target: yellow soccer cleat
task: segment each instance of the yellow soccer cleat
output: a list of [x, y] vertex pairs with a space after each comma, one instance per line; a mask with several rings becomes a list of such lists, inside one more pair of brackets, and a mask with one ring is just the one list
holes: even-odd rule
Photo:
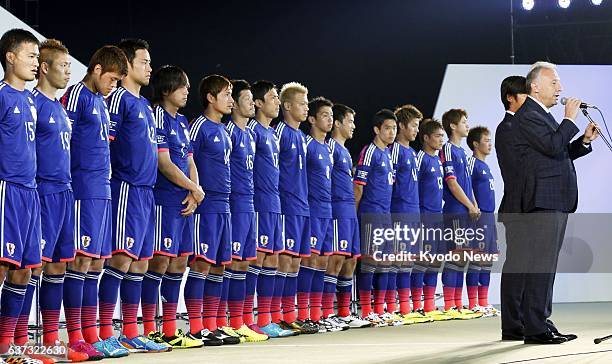
[[424, 313], [423, 309], [419, 309], [419, 310], [414, 311], [404, 316], [407, 319], [411, 320], [416, 324], [420, 323], [424, 323], [433, 322], [433, 318], [429, 317]]
[[235, 332], [235, 331], [232, 327], [226, 326], [225, 326], [220, 329], [224, 332], [229, 336], [237, 338], [239, 338], [241, 344], [247, 341], [245, 337], [242, 336]]
[[245, 325], [242, 325], [239, 329], [235, 330], [235, 333], [246, 339], [246, 342], [262, 342], [268, 340], [269, 338], [268, 336], [264, 334], [260, 334], [252, 330]]
[[434, 321], [445, 321], [454, 319], [454, 317], [448, 315], [444, 312], [441, 311], [437, 309], [435, 309], [432, 311], [424, 313]]

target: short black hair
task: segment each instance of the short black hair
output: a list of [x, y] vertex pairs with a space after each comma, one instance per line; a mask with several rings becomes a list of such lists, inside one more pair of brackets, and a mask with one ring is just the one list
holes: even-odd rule
[[180, 67], [172, 65], [164, 65], [155, 71], [152, 76], [151, 80], [153, 91], [152, 103], [157, 104], [161, 103], [164, 97], [169, 95], [178, 89], [189, 84], [187, 76], [185, 72]]
[[421, 136], [421, 141], [424, 142], [424, 139], [425, 135], [430, 136], [435, 132], [438, 130], [444, 130], [443, 126], [442, 125], [438, 120], [434, 119], [426, 119], [424, 120], [423, 120], [419, 127], [419, 133]]
[[320, 96], [319, 96], [310, 100], [308, 104], [309, 109], [308, 112], [308, 116], [310, 116], [315, 117], [316, 115], [322, 107], [328, 107], [333, 108], [333, 103], [328, 99], [324, 97]]
[[372, 126], [380, 128], [383, 125], [384, 121], [389, 119], [394, 120], [397, 124], [397, 118], [393, 112], [389, 109], [380, 109], [374, 116], [372, 120]]
[[265, 102], [264, 98], [267, 93], [272, 89], [276, 89], [276, 85], [270, 81], [264, 80], [258, 80], [260, 81], [256, 81], [251, 87], [251, 89], [253, 96], [253, 101], [258, 100], [262, 100], [260, 101]]
[[147, 41], [141, 39], [133, 38], [129, 38], [125, 39], [122, 39], [118, 46], [125, 54], [129, 63], [129, 64], [133, 64], [133, 61], [136, 55], [136, 51], [142, 49], [149, 51], [149, 45]]
[[480, 142], [483, 135], [490, 135], [490, 132], [488, 128], [484, 126], [475, 126], [477, 127], [470, 128], [467, 138], [467, 143], [469, 148], [473, 151], [474, 151], [474, 142]]
[[232, 88], [232, 97], [236, 103], [237, 103], [240, 96], [240, 93], [245, 90], [251, 90], [251, 86], [250, 85], [247, 81], [242, 79], [237, 79], [239, 80], [231, 80]]
[[522, 76], [509, 76], [504, 79], [501, 84], [500, 88], [501, 100], [504, 106], [505, 110], [509, 110], [510, 104], [508, 100], [507, 101], [507, 96], [513, 96], [515, 97], [519, 94], [528, 94], [527, 89], [526, 78]]
[[463, 109], [450, 109], [443, 114], [442, 118], [442, 122], [443, 128], [449, 138], [452, 136], [452, 131], [451, 124], [456, 125], [460, 122], [463, 117], [467, 118], [467, 112]]
[[350, 114], [355, 115], [356, 113], [353, 109], [343, 104], [334, 104], [332, 108], [334, 119], [335, 120], [342, 122], [347, 115]]
[[32, 43], [37, 45], [41, 45], [39, 41], [32, 33], [28, 31], [23, 29], [16, 28], [8, 31], [4, 33], [0, 39], [0, 63], [2, 67], [6, 73], [6, 57], [7, 53], [11, 52], [15, 52], [21, 44], [26, 43]]
[[225, 77], [217, 74], [214, 74], [203, 77], [199, 84], [199, 90], [200, 98], [202, 105], [205, 109], [209, 106], [209, 102], [206, 95], [210, 94], [216, 98], [218, 94], [222, 92], [226, 88], [232, 88], [232, 83]]

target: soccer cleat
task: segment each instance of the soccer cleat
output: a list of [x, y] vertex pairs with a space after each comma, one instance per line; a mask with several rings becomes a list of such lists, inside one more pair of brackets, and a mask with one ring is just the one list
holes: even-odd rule
[[246, 338], [236, 333], [234, 329], [232, 327], [228, 326], [224, 326], [220, 328], [228, 335], [239, 339], [240, 341], [240, 343], [242, 343], [246, 342]]
[[277, 325], [282, 329], [284, 330], [288, 330], [293, 332], [294, 336], [297, 336], [301, 334], [301, 331], [297, 324], [296, 326], [294, 323], [290, 324], [284, 321], [280, 321]]
[[221, 328], [217, 328], [216, 330], [211, 333], [218, 339], [222, 340], [224, 346], [225, 345], [232, 345], [239, 344], [241, 341], [239, 337], [232, 336], [227, 333], [222, 329]]
[[8, 364], [43, 364], [42, 361], [24, 356], [12, 356], [4, 358], [4, 362]]
[[454, 318], [437, 309], [425, 313], [427, 317], [431, 318], [434, 321], [445, 321], [454, 319]]
[[204, 346], [219, 346], [223, 345], [223, 340], [216, 337], [216, 335], [211, 332], [207, 329], [205, 329], [200, 332], [193, 334], [189, 332], [185, 335], [190, 339], [199, 340], [203, 342]]
[[164, 334], [160, 332], [156, 331], [151, 331], [147, 336], [148, 339], [158, 344], [166, 346], [169, 349], [166, 351], [172, 351], [173, 347], [164, 340]]
[[235, 333], [245, 338], [247, 342], [261, 342], [265, 341], [269, 339], [268, 335], [263, 334], [259, 334], [255, 332], [243, 324], [239, 329], [235, 330]]
[[432, 318], [427, 316], [423, 310], [424, 309], [418, 309], [404, 316], [406, 319], [410, 319], [411, 320], [415, 323], [422, 323], [433, 322]]
[[84, 341], [85, 340], [81, 340], [69, 345], [69, 348], [77, 352], [84, 353], [88, 355], [88, 361], [94, 361], [101, 360], [105, 357], [103, 353], [97, 350], [95, 346]]
[[415, 321], [402, 314], [398, 312], [394, 312], [396, 313], [392, 313], [393, 317], [398, 320], [401, 320], [403, 323], [403, 325], [410, 325], [415, 323]]
[[153, 339], [151, 333], [149, 334], [149, 338], [155, 341], [160, 340], [174, 349], [198, 348], [204, 345], [203, 341], [193, 338], [189, 337], [183, 333], [182, 329], [177, 329], [174, 335], [170, 337], [166, 336], [162, 333], [157, 333], [160, 335], [155, 335], [156, 339]]
[[395, 315], [391, 314], [392, 313], [385, 312], [384, 314], [380, 316], [380, 319], [387, 323], [388, 326], [402, 326], [404, 321], [399, 318], [396, 318]]
[[341, 321], [347, 324], [351, 328], [361, 328], [372, 327], [372, 323], [369, 321], [362, 319], [357, 316], [353, 314], [350, 315], [345, 317], [336, 317], [336, 319]]
[[365, 317], [361, 319], [368, 321], [372, 324], [373, 327], [385, 327], [389, 325], [383, 320], [377, 314], [373, 312], [372, 312]]
[[263, 332], [260, 327], [256, 324], [251, 324], [247, 326], [247, 327], [253, 331], [259, 334], [265, 334], [263, 335], [267, 334]]
[[118, 340], [116, 337], [112, 336], [107, 339], [99, 341], [93, 344], [92, 344], [96, 349], [104, 354], [105, 358], [115, 358], [124, 357], [129, 355], [129, 350], [124, 347]]
[[467, 317], [469, 318], [467, 319], [472, 319], [479, 318], [483, 316], [483, 314], [479, 312], [475, 312], [465, 307], [462, 307], [458, 308], [459, 311], [460, 312]]
[[[80, 362], [87, 361], [89, 357], [86, 353], [78, 352], [73, 350], [65, 343], [57, 339], [53, 344], [47, 345], [49, 346], [60, 347], [64, 347], [66, 351], [63, 351], [57, 355], [57, 362], [62, 362], [66, 360], [66, 359], [70, 362]], [[60, 356], [62, 357], [60, 360]]]
[[271, 323], [267, 325], [259, 329], [271, 338], [277, 338], [295, 336], [299, 334], [299, 332], [295, 332], [292, 330], [283, 329], [282, 327], [275, 323]]
[[334, 314], [333, 314], [331, 315], [330, 315], [325, 319], [330, 320], [331, 320], [333, 324], [341, 328], [343, 332], [344, 331], [350, 329], [350, 325], [341, 320]]
[[318, 324], [309, 319], [305, 320], [306, 321], [296, 320], [293, 324], [293, 325], [297, 325], [300, 329], [302, 334], [314, 334], [318, 333], [320, 328]]
[[26, 355], [26, 356], [31, 359], [38, 360], [43, 364], [55, 364], [56, 362], [56, 360], [50, 357], [44, 355], [31, 353], [29, 354]]
[[471, 311], [483, 313], [482, 317], [495, 317], [500, 316], [500, 312], [496, 308], [491, 305], [484, 307], [476, 305]]
[[341, 331], [344, 329], [338, 325], [333, 322], [334, 321], [326, 318], [324, 318], [317, 322], [312, 322], [317, 325], [319, 329], [318, 333], [335, 332]]
[[137, 336], [131, 339], [127, 338], [126, 336], [122, 335], [119, 339], [120, 343], [131, 352], [135, 352], [158, 353], [165, 352], [169, 351], [169, 347], [165, 344], [159, 344], [154, 341], [149, 339], [142, 335]]

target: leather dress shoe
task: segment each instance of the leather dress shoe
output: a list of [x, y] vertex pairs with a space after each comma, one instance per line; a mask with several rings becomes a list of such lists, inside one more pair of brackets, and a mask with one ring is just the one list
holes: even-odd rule
[[554, 335], [552, 332], [548, 331], [541, 334], [535, 335], [525, 336], [524, 341], [525, 344], [561, 344], [569, 341], [564, 337]]
[[524, 339], [524, 335], [521, 333], [503, 333], [502, 331], [502, 336], [501, 340], [504, 341], [523, 341]]
[[558, 332], [553, 332], [553, 335], [557, 337], [562, 337], [569, 341], [577, 339], [577, 335], [573, 334], [562, 334], [557, 331]]

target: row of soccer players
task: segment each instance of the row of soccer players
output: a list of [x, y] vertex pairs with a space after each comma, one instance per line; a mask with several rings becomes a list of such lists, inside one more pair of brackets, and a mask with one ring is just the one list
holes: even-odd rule
[[[418, 157], [406, 145], [415, 136], [421, 116], [415, 108], [403, 107], [396, 112], [380, 111], [374, 118], [375, 141], [361, 153], [353, 195], [352, 160], [343, 143], [353, 135], [355, 111], [320, 98], [308, 102], [306, 88], [296, 83], [284, 85], [279, 96], [274, 85], [262, 80], [250, 87], [244, 80], [232, 83], [218, 75], [205, 77], [198, 87], [205, 112], [191, 124], [177, 111], [186, 104], [189, 86], [186, 74], [174, 65], [160, 68], [153, 77], [154, 110], [140, 94], [140, 87], [148, 85], [152, 70], [147, 43], [140, 40], [125, 40], [118, 47], [105, 46], [92, 55], [85, 80], [69, 88], [59, 103], [54, 95], [69, 82], [68, 50], [53, 39], [41, 44], [25, 30], [11, 30], [1, 38], [2, 64], [7, 73], [0, 89], [3, 131], [23, 136], [3, 139], [2, 167], [3, 241], [0, 259], [13, 265], [2, 291], [2, 343], [27, 341], [27, 318], [38, 276], [41, 256], [45, 264], [40, 296], [45, 344], [56, 343], [62, 296], [73, 359], [128, 355], [125, 349], [167, 352], [168, 348], [237, 343], [242, 337], [254, 342], [274, 337], [383, 323], [368, 312], [373, 273], [362, 269], [360, 284], [364, 321], [349, 312], [352, 279], [359, 248], [359, 229], [355, 205], [362, 213], [391, 211], [391, 195], [407, 202], [400, 209], [429, 211], [427, 200], [443, 191], [441, 175], [434, 177], [436, 193], [430, 194], [424, 185], [406, 189], [400, 184], [420, 181], [410, 166], [409, 178], [403, 178], [401, 161], [427, 167], [441, 145], [443, 136], [439, 123], [425, 123], [422, 129], [424, 148]], [[380, 282], [397, 281], [402, 313], [406, 315], [406, 276], [416, 289], [412, 294], [416, 312], [420, 307], [419, 281], [428, 280], [403, 268], [391, 281], [387, 272], [376, 273], [378, 291], [388, 291]], [[181, 279], [188, 263], [190, 268], [184, 292], [191, 328], [186, 334], [176, 328], [175, 319]], [[124, 332], [118, 341], [112, 334], [112, 316], [120, 290]], [[163, 333], [156, 333], [154, 320], [161, 282], [164, 322]], [[148, 338], [138, 333], [136, 318], [141, 303]], [[453, 143], [454, 129], [468, 131], [462, 113], [449, 134]], [[482, 132], [474, 144], [484, 154], [487, 134]], [[254, 323], [252, 308], [255, 289], [258, 297], [258, 323]], [[31, 95], [25, 88], [25, 82], [38, 78], [38, 85]], [[311, 125], [309, 138], [297, 128], [307, 119]], [[282, 105], [283, 119], [273, 130], [269, 123], [278, 116]], [[395, 137], [399, 115], [399, 141], [387, 149]], [[338, 317], [333, 317], [334, 293], [338, 301]], [[232, 114], [226, 128], [221, 122], [222, 116]], [[386, 304], [392, 314], [396, 296]], [[446, 185], [453, 185], [452, 167]], [[99, 333], [95, 317], [99, 308]], [[294, 312], [298, 295], [298, 318]], [[229, 305], [230, 323], [225, 314]]]

